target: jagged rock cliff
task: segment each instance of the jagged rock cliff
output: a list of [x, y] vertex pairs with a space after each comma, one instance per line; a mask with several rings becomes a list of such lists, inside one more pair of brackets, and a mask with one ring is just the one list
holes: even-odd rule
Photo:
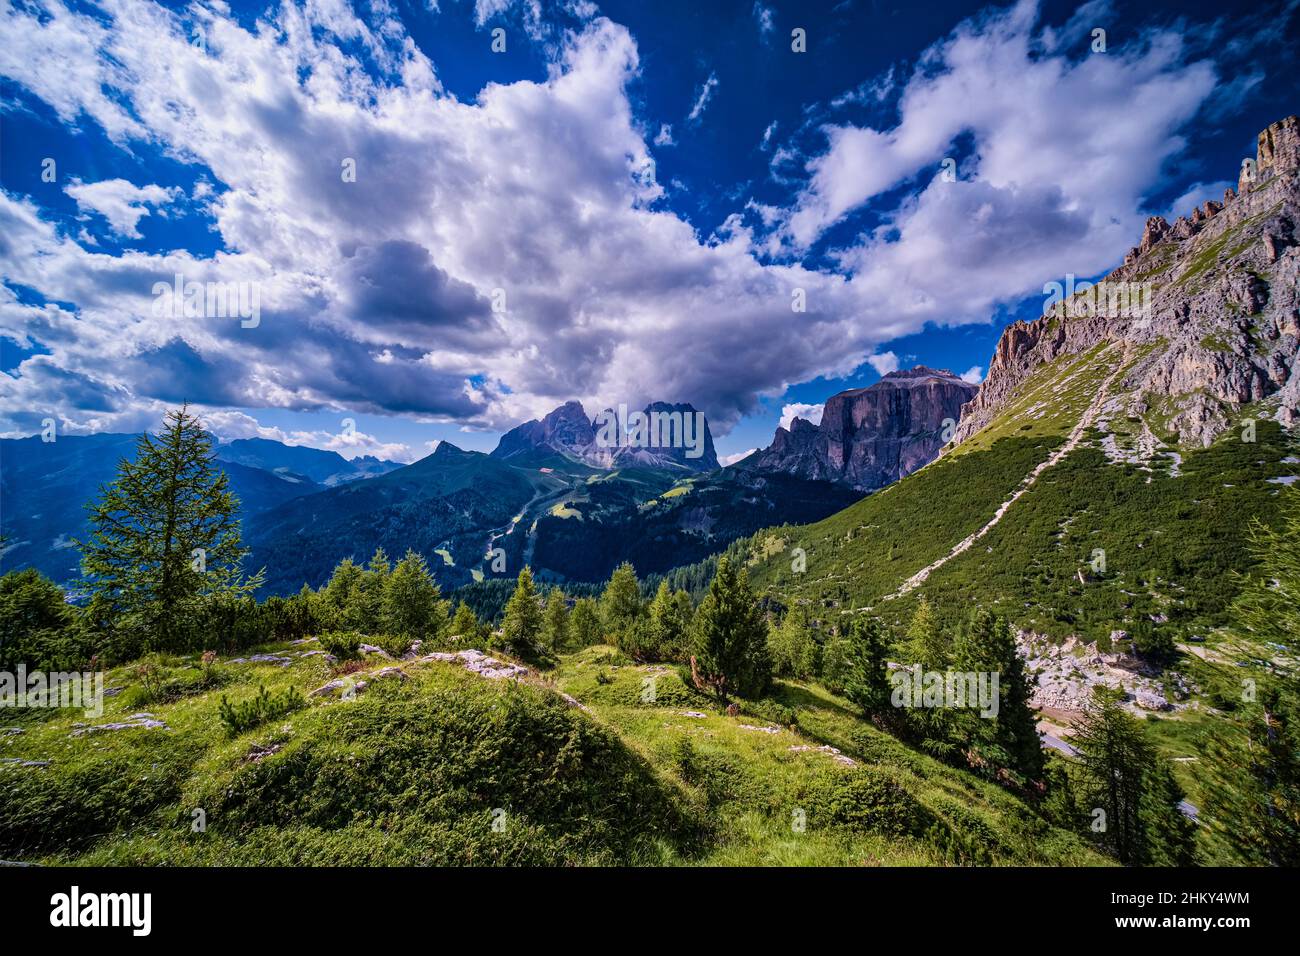
[[1122, 344], [1127, 365], [1113, 385], [1105, 414], [1157, 420], [1167, 441], [1196, 446], [1208, 445], [1254, 404], [1253, 415], [1272, 417], [1289, 427], [1300, 421], [1300, 371], [1297, 367], [1300, 321], [1298, 222], [1300, 218], [1300, 121], [1293, 115], [1259, 133], [1255, 159], [1243, 163], [1237, 191], [1227, 190], [1223, 203], [1212, 201], [1170, 224], [1160, 217], [1149, 218], [1139, 243], [1095, 291], [1065, 299], [1035, 321], [1014, 323], [1004, 331], [980, 391], [963, 410], [954, 441], [960, 442], [976, 434], [999, 414], [1022, 383], [1044, 366], [1066, 356], [1083, 355], [1103, 343]]
[[589, 420], [581, 403], [570, 401], [548, 413], [542, 420], [530, 420], [504, 434], [491, 456], [508, 460], [555, 454], [598, 468], [645, 467], [709, 471], [719, 467], [708, 421], [688, 403], [654, 402], [630, 416], [625, 409], [607, 409], [594, 420]]
[[772, 445], [745, 462], [747, 467], [761, 471], [780, 472], [807, 478], [840, 482], [861, 490], [877, 489], [893, 482], [932, 461], [944, 443], [945, 422], [955, 424], [962, 406], [976, 393], [976, 387], [949, 372], [922, 367], [891, 373], [870, 387], [842, 392], [827, 399], [819, 426], [797, 417], [788, 429], [778, 427]]

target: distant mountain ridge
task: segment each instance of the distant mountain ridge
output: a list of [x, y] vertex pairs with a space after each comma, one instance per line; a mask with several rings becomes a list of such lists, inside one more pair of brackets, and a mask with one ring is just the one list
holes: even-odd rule
[[628, 413], [625, 407], [604, 410], [595, 419], [589, 419], [581, 403], [571, 399], [539, 420], [530, 420], [506, 432], [491, 455], [504, 460], [535, 461], [552, 454], [595, 468], [607, 470], [625, 467], [667, 468], [693, 472], [706, 472], [720, 467], [706, 417], [688, 403], [652, 402], [639, 411]]
[[763, 472], [778, 472], [810, 479], [840, 482], [861, 491], [877, 490], [911, 473], [933, 460], [950, 437], [964, 405], [976, 395], [977, 387], [948, 371], [919, 366], [912, 369], [892, 372], [873, 385], [841, 392], [827, 399], [819, 425], [796, 417], [789, 428], [778, 427], [771, 446], [745, 459], [741, 466]]
[[336, 452], [303, 445], [290, 445], [264, 438], [247, 438], [216, 445], [215, 450], [219, 459], [272, 472], [291, 481], [302, 476], [321, 486], [331, 487], [340, 483], [378, 475], [402, 467], [401, 463], [382, 460], [372, 456], [362, 456], [349, 460]]

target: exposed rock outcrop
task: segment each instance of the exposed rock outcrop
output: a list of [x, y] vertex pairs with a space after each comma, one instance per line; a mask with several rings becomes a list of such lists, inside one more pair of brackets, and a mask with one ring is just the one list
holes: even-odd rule
[[[1139, 244], [1126, 256], [1123, 264], [1098, 284], [1108, 295], [1079, 296], [1057, 303], [1036, 321], [1013, 323], [1004, 330], [979, 393], [964, 407], [954, 441], [958, 443], [976, 434], [1006, 407], [1021, 384], [1043, 366], [1064, 357], [1079, 356], [1106, 342], [1128, 345], [1135, 360], [1117, 383], [1106, 414], [1144, 417], [1159, 403], [1165, 437], [1180, 444], [1205, 447], [1230, 426], [1245, 406], [1259, 402], [1257, 417], [1273, 417], [1288, 427], [1300, 423], [1300, 370], [1296, 352], [1300, 343], [1300, 256], [1296, 225], [1300, 218], [1300, 121], [1293, 115], [1260, 132], [1255, 160], [1245, 165], [1237, 194], [1227, 190], [1224, 203], [1211, 202], [1170, 226], [1158, 216], [1148, 219]], [[1107, 297], [1118, 291], [1128, 298]]]
[[593, 467], [612, 468], [639, 466], [705, 471], [720, 467], [707, 421], [691, 404], [654, 402], [638, 412], [628, 413], [626, 409], [608, 409], [590, 421], [581, 403], [570, 400], [541, 419], [528, 421], [504, 434], [491, 456], [505, 460], [558, 455]]
[[827, 399], [819, 425], [795, 417], [789, 429], [778, 427], [772, 445], [746, 462], [746, 467], [760, 471], [789, 473], [810, 479], [837, 481], [865, 491], [883, 487], [919, 469], [935, 458], [966, 403], [976, 394], [976, 387], [949, 372], [922, 367], [891, 373], [870, 387], [842, 392]]

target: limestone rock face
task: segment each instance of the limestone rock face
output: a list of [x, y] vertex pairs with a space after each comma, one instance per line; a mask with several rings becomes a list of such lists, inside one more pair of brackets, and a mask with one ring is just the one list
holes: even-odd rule
[[581, 402], [569, 401], [550, 412], [543, 419], [525, 422], [503, 435], [491, 456], [508, 460], [536, 454], [556, 454], [594, 467], [607, 468], [638, 466], [707, 471], [720, 467], [707, 421], [688, 403], [653, 402], [640, 411], [647, 419], [659, 423], [644, 443], [633, 440], [620, 444], [602, 444], [602, 419], [589, 420]]
[[933, 461], [956, 423], [962, 406], [976, 394], [976, 387], [949, 372], [920, 367], [888, 374], [873, 386], [839, 393], [826, 400], [820, 425], [796, 417], [788, 429], [778, 428], [771, 446], [756, 455], [748, 466], [758, 470], [793, 474], [805, 478], [840, 482], [863, 491], [881, 488]]
[[1057, 304], [1036, 321], [1014, 323], [1005, 329], [978, 394], [965, 406], [954, 440], [960, 442], [976, 434], [1005, 408], [1020, 385], [1041, 367], [1064, 357], [1079, 356], [1104, 343], [1124, 345], [1131, 364], [1111, 389], [1119, 397], [1105, 410], [1112, 415], [1142, 415], [1158, 402], [1169, 439], [1188, 446], [1207, 446], [1251, 405], [1259, 417], [1271, 417], [1289, 427], [1300, 423], [1300, 290], [1300, 241], [1300, 121], [1294, 115], [1271, 125], [1259, 135], [1252, 177], [1244, 177], [1237, 194], [1228, 189], [1224, 203], [1208, 202], [1190, 218], [1180, 216], [1172, 227], [1159, 217], [1149, 218], [1139, 243], [1099, 285], [1141, 292], [1145, 307], [1112, 309], [1098, 296], [1094, 307]]
[[534, 420], [521, 424], [503, 435], [492, 455], [508, 459], [529, 451], [546, 449], [581, 457], [595, 444], [596, 434], [580, 402], [569, 401], [549, 413], [540, 421]]

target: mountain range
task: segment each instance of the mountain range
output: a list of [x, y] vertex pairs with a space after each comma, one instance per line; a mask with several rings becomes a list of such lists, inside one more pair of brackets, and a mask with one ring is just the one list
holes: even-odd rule
[[[691, 564], [767, 527], [775, 540], [838, 541], [831, 553], [810, 549], [807, 576], [791, 580], [774, 557], [756, 573], [801, 595], [859, 607], [895, 600], [900, 609], [919, 592], [959, 602], [974, 581], [1042, 630], [1088, 629], [1120, 603], [1131, 620], [1142, 609], [1193, 628], [1215, 623], [1231, 595], [1230, 586], [1188, 577], [1241, 566], [1248, 518], [1271, 515], [1273, 498], [1294, 472], [1284, 430], [1300, 420], [1297, 221], [1300, 127], [1293, 116], [1264, 129], [1236, 188], [1171, 223], [1154, 216], [1122, 265], [1096, 284], [1065, 289], [1039, 319], [1006, 327], [978, 389], [949, 372], [923, 367], [891, 373], [872, 386], [828, 397], [819, 424], [797, 418], [764, 449], [720, 469], [707, 419], [689, 404], [654, 402], [637, 412], [608, 409], [593, 418], [574, 400], [506, 432], [490, 455], [441, 443], [432, 455], [407, 466], [252, 438], [218, 446], [218, 455], [241, 502], [252, 567], [265, 567], [270, 591], [320, 584], [341, 558], [414, 549], [427, 556], [444, 587], [515, 573], [523, 564], [556, 581], [598, 581], [625, 559], [647, 574]], [[131, 435], [0, 441], [2, 498], [44, 503], [36, 514], [6, 507], [4, 566], [34, 565], [62, 582], [76, 574], [72, 539], [85, 532], [84, 505], [135, 444]], [[1106, 551], [1109, 572], [1090, 571], [1093, 550]]]
[[[737, 538], [782, 521], [818, 521], [915, 468], [938, 452], [940, 427], [974, 389], [949, 374], [925, 369], [891, 375], [875, 386], [831, 397], [826, 404], [833, 418], [842, 408], [842, 424], [797, 458], [780, 454], [786, 430], [778, 429], [772, 448], [733, 468], [720, 468], [707, 419], [688, 403], [652, 402], [636, 413], [608, 408], [592, 419], [576, 400], [506, 432], [490, 454], [463, 450], [444, 440], [427, 458], [405, 466], [369, 457], [348, 460], [333, 452], [257, 438], [216, 444], [216, 454], [241, 502], [245, 541], [252, 549], [250, 568], [265, 568], [268, 591], [286, 592], [323, 582], [341, 558], [365, 559], [377, 548], [400, 554], [411, 548], [425, 555], [445, 588], [513, 573], [525, 562], [544, 578], [565, 581], [601, 581], [623, 560], [647, 574], [704, 558]], [[10, 502], [58, 486], [42, 513], [5, 515], [5, 567], [35, 566], [61, 583], [76, 578], [78, 555], [71, 542], [87, 533], [84, 505], [114, 476], [117, 461], [133, 453], [136, 435], [100, 435], [0, 441], [4, 494]]]

